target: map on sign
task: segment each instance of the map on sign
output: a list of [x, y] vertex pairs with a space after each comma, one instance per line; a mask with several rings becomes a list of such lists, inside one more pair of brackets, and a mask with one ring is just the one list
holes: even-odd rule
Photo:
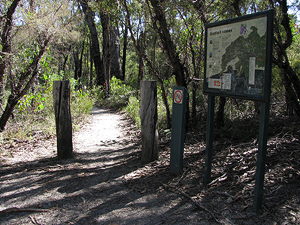
[[208, 24], [206, 28], [206, 45], [205, 78], [204, 91], [208, 90], [235, 95], [262, 96], [264, 95], [264, 87], [266, 74], [265, 69], [266, 68], [267, 52], [268, 28], [267, 30], [268, 19], [267, 14], [259, 15], [259, 16], [242, 19], [235, 20], [233, 19], [226, 23], [220, 23]]

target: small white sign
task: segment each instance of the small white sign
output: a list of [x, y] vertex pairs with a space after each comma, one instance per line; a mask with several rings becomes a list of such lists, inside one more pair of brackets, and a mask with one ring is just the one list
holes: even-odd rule
[[249, 85], [255, 85], [255, 68], [256, 58], [254, 57], [250, 57], [249, 60]]
[[212, 78], [208, 79], [208, 88], [221, 89], [221, 81], [222, 83], [221, 79], [215, 79]]
[[231, 73], [223, 73], [222, 78], [222, 89], [225, 90], [231, 90]]

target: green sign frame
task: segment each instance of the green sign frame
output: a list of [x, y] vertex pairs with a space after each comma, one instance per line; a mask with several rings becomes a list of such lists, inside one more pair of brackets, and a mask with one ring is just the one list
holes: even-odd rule
[[[273, 10], [269, 10], [258, 13], [206, 25], [206, 33], [204, 83], [203, 92], [208, 95], [208, 104], [206, 146], [204, 178], [204, 186], [208, 185], [211, 180], [212, 159], [213, 147], [214, 113], [215, 103], [215, 96], [221, 96], [247, 99], [261, 102], [260, 119], [258, 145], [256, 176], [254, 195], [254, 211], [259, 213], [262, 209], [264, 178], [267, 147], [270, 101], [271, 85], [273, 33]], [[249, 34], [244, 33], [249, 31]]]
[[273, 11], [269, 10], [261, 12], [209, 24], [205, 25], [205, 56], [203, 93], [205, 94], [246, 99], [269, 102], [271, 89], [271, 73], [272, 67]]

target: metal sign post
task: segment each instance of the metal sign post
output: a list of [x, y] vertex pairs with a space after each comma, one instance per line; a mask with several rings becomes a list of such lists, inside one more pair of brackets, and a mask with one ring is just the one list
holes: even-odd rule
[[185, 128], [185, 116], [186, 110], [187, 92], [186, 88], [182, 87], [177, 87], [175, 86], [173, 90], [173, 106], [172, 121], [171, 144], [170, 167], [171, 172], [178, 173], [180, 173], [183, 169], [183, 154], [184, 150]]
[[256, 213], [260, 211], [262, 209], [263, 189], [264, 183], [265, 167], [266, 157], [267, 147], [268, 131], [269, 117], [269, 113], [270, 103], [268, 102], [261, 102], [260, 122], [259, 131], [258, 149], [257, 162], [256, 175], [256, 179], [254, 197], [254, 209]]
[[206, 144], [205, 163], [204, 182], [205, 187], [210, 181], [211, 179], [211, 171], [212, 157], [213, 139], [214, 119], [214, 114], [215, 100], [215, 96], [209, 95], [208, 98], [208, 106], [207, 123], [207, 127]]

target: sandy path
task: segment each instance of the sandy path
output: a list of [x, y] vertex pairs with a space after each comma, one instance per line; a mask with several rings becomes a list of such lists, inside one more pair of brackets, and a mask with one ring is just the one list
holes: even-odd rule
[[92, 116], [90, 122], [83, 127], [80, 132], [76, 133], [74, 138], [74, 142], [75, 152], [82, 153], [87, 151], [92, 152], [98, 151], [100, 145], [101, 148], [106, 147], [104, 143], [111, 141], [118, 141], [122, 138], [123, 134], [121, 129], [122, 127], [122, 120], [120, 115], [111, 113], [105, 109], [101, 109], [94, 107], [91, 112]]
[[[0, 171], [0, 211], [11, 207], [44, 209], [48, 208], [49, 212], [11, 212], [0, 215], [0, 224], [114, 224], [205, 224], [206, 220], [202, 217], [203, 223], [199, 221], [198, 212], [191, 213], [194, 207], [187, 201], [175, 193], [167, 192], [161, 187], [160, 180], [168, 182], [169, 177], [160, 176], [155, 169], [149, 173], [150, 165], [140, 165], [140, 141], [138, 136], [121, 114], [112, 113], [105, 109], [93, 108], [90, 120], [80, 131], [74, 134], [73, 139], [75, 158], [67, 160], [59, 160], [54, 158], [55, 150], [55, 144], [45, 150], [49, 152], [41, 155], [42, 159], [38, 157], [12, 165], [3, 165]], [[163, 172], [169, 169], [162, 164]], [[50, 156], [45, 159], [45, 155]], [[143, 171], [148, 170], [147, 174]], [[21, 159], [22, 155], [17, 157]], [[154, 182], [155, 178], [159, 180]]]

